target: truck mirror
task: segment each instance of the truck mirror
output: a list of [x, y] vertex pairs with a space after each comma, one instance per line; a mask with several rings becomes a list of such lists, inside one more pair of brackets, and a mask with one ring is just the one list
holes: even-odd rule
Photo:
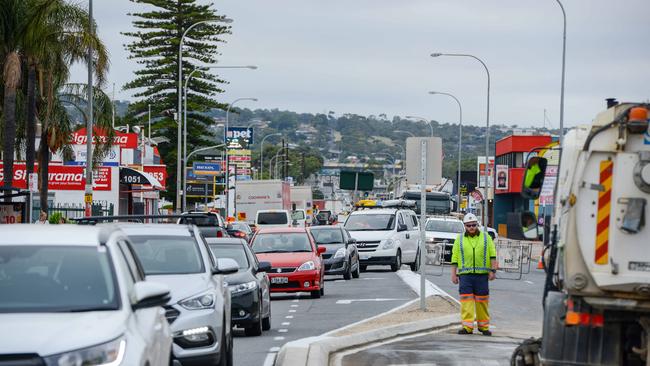
[[539, 236], [538, 224], [534, 213], [527, 211], [521, 213], [520, 218], [521, 216], [521, 225], [524, 238], [530, 240], [537, 240]]
[[525, 173], [522, 184], [522, 196], [529, 199], [537, 199], [540, 195], [545, 175], [547, 164], [547, 159], [535, 156], [528, 160]]

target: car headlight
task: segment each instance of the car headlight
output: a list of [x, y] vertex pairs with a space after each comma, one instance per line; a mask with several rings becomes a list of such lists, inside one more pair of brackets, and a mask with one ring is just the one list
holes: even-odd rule
[[200, 295], [187, 299], [180, 301], [179, 304], [183, 307], [188, 310], [198, 310], [212, 308], [214, 305], [214, 295], [210, 293], [205, 293]]
[[229, 290], [230, 288], [231, 294], [235, 294], [255, 289], [257, 286], [257, 282], [255, 281], [250, 281], [250, 282], [233, 285], [228, 285]]
[[334, 258], [343, 258], [347, 256], [347, 252], [345, 248], [339, 248], [336, 253], [335, 252]]
[[391, 239], [386, 239], [382, 241], [382, 249], [391, 249], [395, 247], [395, 240]]
[[126, 344], [125, 339], [121, 337], [112, 341], [102, 344], [82, 349], [51, 356], [45, 358], [45, 362], [47, 366], [116, 366], [122, 363], [124, 357]]
[[302, 271], [313, 270], [317, 267], [315, 267], [315, 263], [312, 261], [308, 261], [304, 263], [296, 270], [298, 271]]

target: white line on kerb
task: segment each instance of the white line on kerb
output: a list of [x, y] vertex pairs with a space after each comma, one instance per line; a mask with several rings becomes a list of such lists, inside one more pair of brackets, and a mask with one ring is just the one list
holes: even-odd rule
[[267, 353], [267, 355], [263, 364], [263, 366], [273, 366], [275, 362], [276, 354], [277, 353]]
[[271, 353], [279, 352], [280, 348], [281, 347], [271, 347], [269, 350], [270, 354]]

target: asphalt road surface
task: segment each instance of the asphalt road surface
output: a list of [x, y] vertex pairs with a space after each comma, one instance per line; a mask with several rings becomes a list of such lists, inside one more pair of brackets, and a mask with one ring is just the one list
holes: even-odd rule
[[[361, 366], [370, 365], [374, 366], [405, 365], [417, 366], [432, 365], [445, 366], [450, 365], [509, 365], [509, 360], [513, 350], [521, 340], [532, 336], [541, 337], [542, 309], [541, 301], [543, 288], [544, 275], [541, 270], [532, 269], [530, 273], [517, 280], [498, 279], [490, 283], [490, 306], [493, 337], [486, 337], [479, 334], [461, 336], [456, 334], [457, 329], [429, 334], [349, 352], [342, 359], [342, 366]], [[457, 285], [451, 284], [449, 271], [445, 270], [442, 276], [427, 275], [427, 279], [458, 299]], [[435, 273], [439, 271], [432, 270], [428, 273]]]
[[311, 299], [308, 293], [294, 294], [272, 294], [272, 328], [258, 337], [245, 337], [242, 331], [235, 331], [234, 350], [234, 361], [236, 366], [255, 366], [270, 365], [282, 345], [288, 342], [307, 337], [317, 336], [387, 311], [417, 297], [415, 293], [394, 273], [387, 270], [388, 267], [370, 267], [368, 272], [362, 272], [360, 278], [345, 281], [340, 277], [326, 277], [325, 296], [319, 299]]

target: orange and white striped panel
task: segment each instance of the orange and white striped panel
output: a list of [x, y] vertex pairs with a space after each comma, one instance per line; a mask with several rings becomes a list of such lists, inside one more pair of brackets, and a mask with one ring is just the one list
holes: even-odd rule
[[609, 160], [600, 162], [600, 177], [599, 182], [603, 189], [600, 193], [599, 191], [597, 221], [595, 252], [595, 263], [601, 265], [608, 265], [609, 241], [610, 212], [611, 210], [611, 194], [613, 174], [613, 162]]

